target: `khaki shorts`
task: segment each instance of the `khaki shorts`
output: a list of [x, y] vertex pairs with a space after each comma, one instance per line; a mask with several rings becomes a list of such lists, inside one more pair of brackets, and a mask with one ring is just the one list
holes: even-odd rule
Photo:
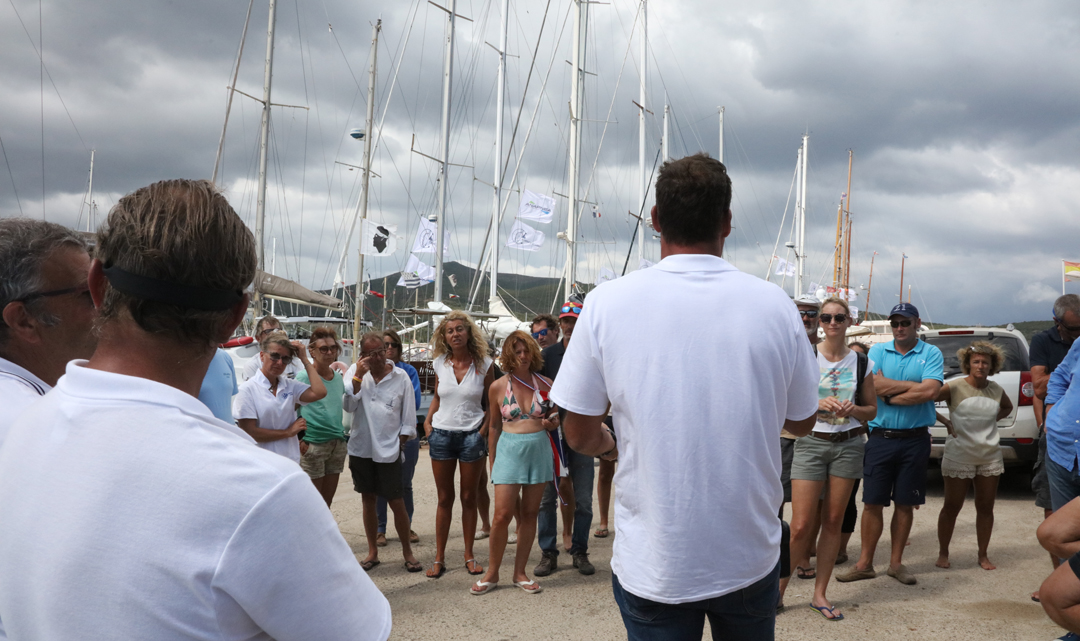
[[862, 437], [853, 438], [842, 442], [835, 443], [809, 435], [796, 440], [791, 472], [792, 480], [824, 481], [830, 476], [848, 479], [861, 479], [863, 474], [864, 444]]
[[301, 456], [300, 464], [303, 470], [313, 479], [318, 479], [327, 475], [342, 474], [347, 454], [347, 442], [343, 439], [336, 439], [322, 443], [309, 443], [306, 454]]

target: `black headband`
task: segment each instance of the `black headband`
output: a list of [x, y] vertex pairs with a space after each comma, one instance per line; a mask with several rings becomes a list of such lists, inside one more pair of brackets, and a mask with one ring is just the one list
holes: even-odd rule
[[113, 288], [120, 292], [137, 298], [174, 305], [184, 308], [206, 311], [223, 311], [231, 308], [242, 300], [243, 292], [239, 290], [222, 290], [186, 285], [131, 273], [114, 265], [103, 269], [104, 274]]

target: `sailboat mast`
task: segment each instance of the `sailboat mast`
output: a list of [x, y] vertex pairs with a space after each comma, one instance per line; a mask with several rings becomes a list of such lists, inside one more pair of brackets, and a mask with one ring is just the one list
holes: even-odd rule
[[[364, 166], [361, 181], [361, 198], [360, 205], [361, 235], [364, 231], [363, 222], [367, 216], [373, 132], [373, 115], [377, 66], [378, 35], [381, 29], [381, 18], [373, 25], [370, 61], [364, 143]], [[365, 299], [367, 289], [363, 286], [364, 276], [364, 244], [362, 240], [358, 244], [358, 267], [354, 298], [355, 304], [354, 314], [353, 343], [354, 358], [358, 358], [360, 351], [360, 340]]]
[[[264, 69], [264, 85], [259, 156], [258, 187], [255, 228], [257, 263], [257, 270], [265, 271], [264, 231], [268, 153], [269, 127], [271, 103], [271, 89], [276, 9], [276, 0], [269, 0], [269, 12], [267, 38], [267, 46]], [[253, 303], [256, 317], [262, 314], [262, 296], [258, 288], [255, 288]]]
[[805, 247], [805, 237], [806, 227], [805, 222], [807, 187], [808, 134], [804, 134], [801, 155], [800, 188], [801, 195], [799, 199], [799, 236], [796, 256], [798, 268], [796, 279], [796, 296], [803, 294], [803, 283], [806, 252]]
[[450, 105], [452, 94], [452, 77], [454, 46], [454, 35], [457, 15], [456, 10], [457, 0], [450, 0], [449, 4], [444, 69], [444, 76], [442, 102], [441, 135], [440, 149], [441, 153], [441, 162], [439, 179], [436, 251], [436, 278], [434, 288], [434, 301], [442, 302], [443, 259], [445, 219], [448, 191], [448, 167], [450, 127]]
[[644, 259], [645, 229], [644, 221], [645, 203], [647, 191], [647, 181], [645, 165], [646, 161], [646, 111], [648, 52], [647, 33], [647, 0], [641, 0], [641, 11], [640, 56], [641, 60], [639, 78], [639, 205], [637, 226], [638, 240], [638, 254], [639, 262]]
[[222, 132], [219, 141], [211, 182], [216, 184], [222, 156], [226, 132], [233, 99], [236, 89], [236, 85], [248, 28], [254, 0], [249, 0], [249, 4], [242, 33], [234, 72], [230, 86], [227, 100], [225, 116]]
[[93, 231], [92, 226], [93, 211], [94, 207], [93, 202], [93, 182], [94, 164], [95, 150], [91, 148], [90, 168], [88, 193], [89, 191], [88, 208], [87, 232]]
[[905, 264], [906, 258], [906, 254], [902, 254], [902, 261], [900, 283], [900, 295], [901, 303], [903, 300], [903, 285]]
[[498, 69], [495, 148], [494, 177], [494, 194], [491, 229], [492, 244], [489, 304], [489, 312], [498, 297], [498, 274], [500, 243], [500, 219], [501, 189], [503, 165], [503, 128], [507, 39], [508, 27], [508, 0], [502, 0], [500, 10], [499, 64]]
[[846, 197], [844, 203], [846, 214], [846, 238], [844, 244], [845, 248], [844, 265], [843, 271], [844, 277], [844, 286], [846, 289], [851, 287], [850, 282], [850, 261], [852, 230], [852, 222], [850, 209], [851, 189], [851, 181], [853, 162], [853, 150], [849, 149], [849, 162], [847, 186]]
[[665, 103], [663, 117], [662, 155], [661, 162], [666, 162], [670, 159], [669, 146], [669, 119], [670, 107], [665, 99]]
[[569, 299], [574, 290], [576, 279], [576, 222], [578, 203], [579, 159], [581, 140], [580, 124], [582, 112], [584, 75], [583, 64], [586, 25], [588, 6], [588, 0], [573, 0], [575, 6], [573, 30], [572, 82], [571, 91], [568, 178], [568, 219], [566, 235], [567, 249], [566, 254], [564, 299]]
[[833, 287], [838, 289], [842, 280], [842, 268], [841, 259], [843, 252], [844, 233], [843, 228], [844, 197], [842, 196], [841, 201], [838, 207], [836, 233], [834, 248], [834, 258]]
[[867, 287], [867, 293], [865, 307], [865, 316], [869, 321], [870, 307], [870, 302], [872, 282], [874, 259], [876, 258], [877, 252], [873, 252], [871, 261], [869, 277]]

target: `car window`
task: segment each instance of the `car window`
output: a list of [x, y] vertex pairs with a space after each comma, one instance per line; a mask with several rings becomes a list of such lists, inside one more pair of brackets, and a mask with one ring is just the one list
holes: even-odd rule
[[946, 378], [962, 373], [957, 355], [958, 350], [969, 345], [975, 341], [985, 341], [993, 343], [1002, 349], [1005, 354], [1005, 362], [1001, 371], [1027, 371], [1029, 367], [1026, 352], [1016, 337], [1011, 335], [991, 333], [987, 335], [974, 335], [970, 334], [925, 336], [923, 340], [941, 349], [944, 361], [944, 373]]

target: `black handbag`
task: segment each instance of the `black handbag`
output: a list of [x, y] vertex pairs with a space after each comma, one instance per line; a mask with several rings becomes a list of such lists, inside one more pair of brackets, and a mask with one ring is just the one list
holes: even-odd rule
[[791, 573], [790, 546], [790, 528], [788, 523], [782, 520], [782, 531], [780, 545], [780, 578], [789, 578]]

